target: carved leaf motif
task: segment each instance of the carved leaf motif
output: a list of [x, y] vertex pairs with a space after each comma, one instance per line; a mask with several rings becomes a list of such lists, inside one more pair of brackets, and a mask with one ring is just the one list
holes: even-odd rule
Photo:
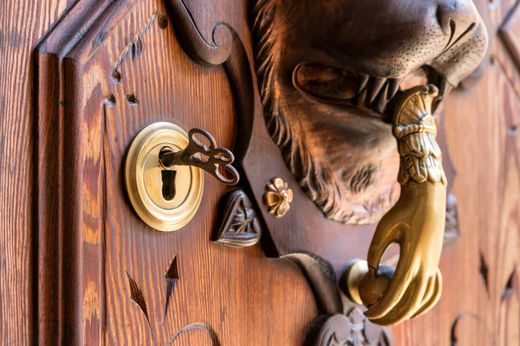
[[261, 234], [261, 228], [255, 211], [250, 200], [244, 191], [239, 189], [232, 192], [227, 198], [223, 209], [224, 213], [224, 217], [216, 237], [216, 241], [234, 247], [245, 247], [255, 245], [260, 240]]
[[350, 332], [350, 323], [347, 317], [338, 313], [337, 315], [334, 315], [326, 320], [314, 344], [316, 346], [349, 346], [348, 340]]
[[144, 314], [149, 325], [150, 325], [149, 317], [145, 300], [141, 290], [133, 278], [127, 273], [126, 274], [129, 282], [131, 294], [131, 298], [138, 306], [142, 311]]
[[510, 275], [504, 288], [501, 295], [501, 301], [503, 302], [507, 300], [512, 295], [515, 288], [516, 277], [517, 277], [516, 273], [516, 269], [515, 267]]
[[166, 285], [167, 285], [166, 294], [166, 298], [164, 314], [164, 318], [166, 318], [167, 311], [169, 306], [170, 299], [173, 292], [175, 286], [179, 278], [177, 263], [177, 258], [175, 254], [174, 256], [168, 270], [165, 275]]
[[233, 221], [229, 230], [229, 232], [237, 234], [246, 233], [256, 233], [252, 227], [252, 223], [256, 216], [254, 212], [250, 209], [246, 209], [243, 205], [243, 203], [240, 203], [240, 207], [234, 216]]

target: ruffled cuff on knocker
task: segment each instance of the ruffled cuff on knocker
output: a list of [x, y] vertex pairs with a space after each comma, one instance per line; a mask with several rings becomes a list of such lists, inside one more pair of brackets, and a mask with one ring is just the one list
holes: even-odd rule
[[410, 182], [419, 183], [429, 182], [435, 184], [440, 183], [445, 184], [446, 180], [442, 165], [442, 155], [441, 150], [435, 139], [435, 129], [424, 128], [420, 131], [409, 131], [409, 134], [403, 137], [398, 140], [398, 150], [401, 157], [401, 161], [398, 180], [402, 186]]
[[402, 125], [395, 125], [393, 128], [393, 134], [395, 138], [399, 141], [408, 136], [413, 134], [428, 133], [432, 135], [435, 138], [437, 134], [437, 129], [435, 125], [435, 119], [430, 115], [425, 115], [418, 124]]

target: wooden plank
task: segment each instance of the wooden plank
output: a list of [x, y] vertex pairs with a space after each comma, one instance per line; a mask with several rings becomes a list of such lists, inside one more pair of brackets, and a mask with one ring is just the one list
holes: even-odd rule
[[33, 195], [35, 191], [33, 183], [34, 162], [33, 158], [34, 136], [33, 98], [34, 93], [32, 52], [38, 41], [64, 11], [67, 5], [67, 0], [16, 1], [3, 1], [0, 6], [0, 82], [0, 251], [2, 258], [0, 265], [0, 338], [3, 343], [11, 345], [32, 344], [38, 320], [33, 312], [35, 288], [34, 264], [35, 254], [32, 250], [35, 238], [33, 238]]

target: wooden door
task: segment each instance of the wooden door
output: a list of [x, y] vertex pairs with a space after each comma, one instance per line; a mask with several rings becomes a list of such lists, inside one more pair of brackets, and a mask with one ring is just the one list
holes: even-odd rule
[[[384, 153], [385, 163], [378, 184], [365, 194], [376, 201], [365, 214], [344, 224], [326, 217], [291, 171], [283, 151], [274, 141], [264, 114], [269, 111], [259, 66], [258, 9], [268, 1], [226, 0], [22, 1], [0, 4], [0, 195], [1, 207], [0, 335], [3, 344], [210, 345], [269, 345], [336, 344], [318, 337], [329, 326], [339, 345], [518, 345], [520, 320], [518, 264], [520, 260], [520, 145], [517, 128], [520, 114], [520, 9], [517, 0], [474, 1], [488, 29], [489, 47], [482, 65], [447, 96], [438, 110], [440, 142], [449, 183], [445, 243], [440, 267], [444, 278], [442, 299], [429, 314], [388, 329], [372, 324], [362, 313], [364, 308], [346, 300], [342, 287], [344, 270], [353, 258], [365, 258], [377, 221], [399, 195], [395, 187], [398, 162], [394, 146]], [[132, 141], [147, 125], [167, 121], [185, 129], [202, 128], [214, 136], [218, 145], [232, 149], [241, 178], [237, 186], [230, 187], [206, 173], [201, 204], [191, 222], [175, 232], [159, 232], [148, 225], [137, 215], [125, 185], [125, 164]], [[289, 212], [280, 218], [272, 216], [263, 196], [273, 178], [281, 178], [294, 193]], [[290, 48], [306, 50], [305, 39], [296, 34], [284, 52], [291, 55]], [[238, 237], [228, 231], [237, 218], [245, 224]], [[382, 2], [370, 1], [374, 13], [389, 11]], [[356, 180], [363, 186], [370, 171]], [[376, 130], [391, 132], [383, 125]], [[306, 14], [303, 4], [296, 9]], [[327, 24], [327, 17], [315, 20]]]

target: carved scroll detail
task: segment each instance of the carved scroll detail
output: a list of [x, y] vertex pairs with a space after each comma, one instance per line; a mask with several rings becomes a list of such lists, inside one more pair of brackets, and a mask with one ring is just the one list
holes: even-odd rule
[[212, 37], [212, 42], [207, 42], [195, 22], [184, 1], [182, 0], [168, 0], [169, 6], [173, 12], [174, 18], [176, 19], [173, 23], [179, 33], [183, 34], [176, 37], [181, 41], [184, 48], [193, 60], [202, 64], [219, 65], [225, 62], [231, 54], [233, 42], [233, 31], [226, 25], [222, 24], [218, 24], [213, 28]]
[[255, 85], [253, 81], [253, 71], [250, 67], [250, 63], [247, 50], [239, 36], [232, 26], [227, 23], [219, 22], [213, 27], [210, 42], [206, 39], [189, 10], [184, 0], [167, 0], [167, 4], [171, 12], [172, 18], [172, 23], [177, 34], [177, 38], [186, 54], [194, 61], [202, 65], [218, 66], [222, 65], [231, 84], [237, 111], [237, 128], [242, 129], [236, 133], [234, 153], [239, 162], [248, 149], [252, 131], [253, 117], [259, 110], [257, 97], [255, 91]]
[[174, 345], [176, 340], [182, 335], [190, 332], [198, 330], [207, 333], [211, 340], [213, 346], [221, 346], [218, 336], [214, 330], [209, 324], [202, 322], [196, 322], [185, 326], [176, 332], [170, 341], [168, 345]]

